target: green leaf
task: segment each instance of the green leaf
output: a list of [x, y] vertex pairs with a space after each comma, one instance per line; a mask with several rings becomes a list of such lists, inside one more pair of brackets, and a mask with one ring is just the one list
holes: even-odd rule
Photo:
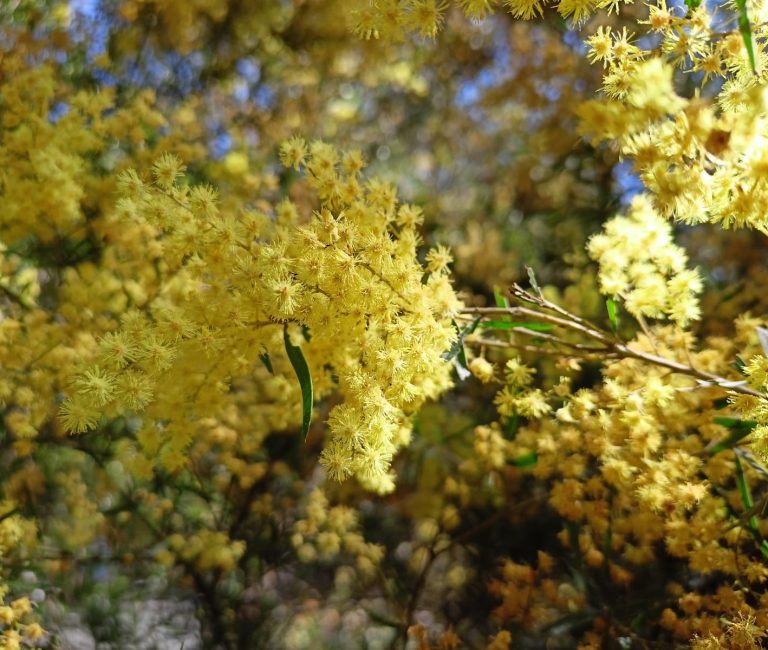
[[443, 353], [442, 358], [448, 361], [458, 358], [460, 363], [463, 363], [464, 367], [467, 366], [463, 343], [465, 337], [475, 331], [482, 318], [478, 317], [469, 325], [462, 330], [454, 320], [452, 323], [458, 334], [457, 338], [447, 352]]
[[731, 429], [731, 433], [725, 438], [719, 441], [707, 450], [710, 455], [714, 455], [721, 452], [732, 448], [745, 437], [749, 435], [757, 424], [757, 421], [747, 420], [742, 420], [737, 418], [723, 417], [716, 417], [713, 421], [720, 425]]
[[[751, 493], [741, 461], [737, 454], [735, 458], [736, 464], [736, 481], [741, 501], [744, 508], [747, 513], [754, 513], [754, 504]], [[748, 519], [749, 533], [757, 543], [763, 556], [768, 560], [768, 542], [763, 538], [761, 533], [758, 519], [755, 514], [749, 514]]]
[[454, 360], [455, 368], [459, 379], [463, 381], [467, 379], [471, 376], [471, 372], [468, 368], [468, 362], [466, 358], [465, 350], [464, 350], [463, 345], [457, 357]]
[[259, 355], [259, 358], [270, 373], [274, 375], [274, 370], [269, 353], [265, 351], [265, 352]]
[[[496, 307], [505, 309], [510, 307], [509, 302], [498, 287], [494, 287], [494, 298]], [[508, 315], [502, 315], [498, 318], [501, 320], [496, 322], [507, 322], [511, 321], [511, 317]]]
[[[739, 459], [738, 454], [735, 458], [736, 464], [736, 480], [741, 500], [746, 511], [750, 511], [754, 506], [749, 486], [746, 480], [746, 478], [740, 458]], [[752, 529], [755, 530], [757, 524], [757, 520], [756, 516], [752, 515], [749, 522]]]
[[543, 297], [542, 291], [537, 281], [533, 268], [529, 266], [526, 266], [526, 270], [528, 275], [531, 286], [534, 290], [539, 296], [539, 297]]
[[494, 287], [494, 295], [496, 306], [500, 308], [507, 308], [510, 306], [508, 300], [503, 295], [498, 287]]
[[153, 146], [157, 142], [158, 138], [158, 130], [154, 127], [147, 124], [143, 124], [142, 128], [147, 145]]
[[545, 19], [547, 24], [558, 32], [564, 34], [568, 31], [569, 27], [568, 23], [559, 13], [555, 12], [545, 12]]
[[618, 311], [616, 303], [614, 299], [608, 298], [606, 301], [606, 306], [610, 323], [612, 328], [614, 332], [618, 331], [619, 325]]
[[694, 10], [700, 6], [702, 0], [685, 0], [686, 5], [688, 6], [690, 10]]
[[513, 413], [509, 418], [505, 426], [504, 430], [505, 438], [509, 440], [514, 439], [516, 435], [520, 425], [520, 417], [518, 413]]
[[738, 22], [739, 28], [748, 56], [752, 72], [756, 74], [756, 60], [752, 35], [751, 26], [748, 14], [746, 0], [736, 0], [736, 5], [738, 12]]
[[743, 428], [748, 427], [750, 430], [756, 426], [757, 422], [752, 420], [743, 420], [739, 418], [725, 417], [716, 417], [713, 421], [717, 424], [729, 428]]
[[485, 321], [480, 324], [480, 328], [503, 330], [510, 330], [514, 328], [523, 328], [535, 331], [549, 331], [553, 329], [552, 324], [540, 323], [517, 322], [499, 321]]
[[734, 361], [729, 365], [735, 369], [743, 375], [746, 375], [745, 369], [747, 364], [741, 357], [737, 355]]
[[307, 362], [300, 347], [293, 345], [290, 340], [288, 333], [288, 325], [284, 325], [284, 341], [286, 352], [299, 381], [302, 395], [302, 435], [305, 440], [309, 432], [312, 414], [313, 404], [313, 385], [311, 376]]
[[291, 168], [282, 170], [279, 177], [279, 183], [282, 193], [287, 194], [292, 186], [302, 177], [301, 173]]
[[516, 458], [509, 461], [509, 463], [518, 467], [525, 468], [534, 466], [537, 462], [538, 458], [537, 454], [534, 450]]

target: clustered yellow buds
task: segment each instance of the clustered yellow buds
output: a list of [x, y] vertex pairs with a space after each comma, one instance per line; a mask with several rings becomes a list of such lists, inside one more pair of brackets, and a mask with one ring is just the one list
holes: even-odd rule
[[304, 510], [304, 516], [295, 522], [291, 541], [300, 561], [307, 563], [317, 560], [328, 562], [333, 561], [343, 554], [354, 557], [357, 574], [364, 578], [370, 578], [383, 558], [384, 548], [365, 541], [359, 529], [358, 512], [344, 506], [330, 507], [326, 496], [321, 490], [315, 489], [307, 495]]
[[[507, 560], [502, 567], [500, 578], [492, 581], [489, 587], [490, 591], [503, 601], [494, 612], [501, 620], [518, 624], [528, 631], [539, 629], [562, 617], [564, 613], [577, 610], [584, 602], [585, 596], [575, 585], [569, 582], [559, 582], [551, 576], [555, 565], [554, 558], [540, 550], [536, 567]], [[495, 643], [499, 644], [504, 639], [498, 639]]]
[[198, 533], [186, 538], [179, 534], [175, 534], [168, 538], [167, 547], [158, 551], [158, 561], [167, 564], [172, 564], [174, 560], [180, 563], [188, 563], [193, 565], [200, 571], [208, 571], [214, 569], [228, 572], [234, 569], [245, 550], [245, 542], [241, 540], [231, 541], [223, 531], [202, 530]]

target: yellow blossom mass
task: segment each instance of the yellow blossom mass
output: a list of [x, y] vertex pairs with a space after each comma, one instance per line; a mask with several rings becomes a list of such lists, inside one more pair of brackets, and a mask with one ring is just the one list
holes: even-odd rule
[[524, 0], [196, 0], [14, 0], [0, 5], [0, 650], [67, 646], [73, 628], [104, 647], [300, 648], [675, 648], [761, 650], [768, 644], [768, 275], [765, 263], [768, 192], [768, 5], [764, 1]]

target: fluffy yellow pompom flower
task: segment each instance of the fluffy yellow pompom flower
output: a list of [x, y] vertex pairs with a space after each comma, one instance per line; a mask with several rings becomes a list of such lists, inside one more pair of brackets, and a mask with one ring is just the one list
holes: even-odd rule
[[303, 138], [296, 136], [286, 141], [280, 146], [280, 160], [283, 165], [287, 167], [291, 167], [297, 170], [305, 161], [307, 154], [307, 148], [306, 143]]

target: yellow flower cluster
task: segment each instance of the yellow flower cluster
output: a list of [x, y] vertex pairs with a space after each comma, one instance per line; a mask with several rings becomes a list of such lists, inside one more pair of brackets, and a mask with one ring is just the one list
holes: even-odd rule
[[165, 46], [169, 46], [186, 55], [205, 44], [211, 37], [211, 33], [228, 20], [232, 25], [232, 33], [238, 36], [230, 46], [239, 44], [240, 40], [252, 47], [255, 39], [262, 42], [265, 49], [276, 49], [278, 42], [274, 35], [290, 16], [293, 10], [290, 4], [269, 0], [243, 5], [233, 0], [201, 0], [191, 3], [181, 0], [120, 0], [117, 4], [117, 17], [127, 25], [116, 44], [122, 49], [130, 50], [135, 44], [136, 39], [146, 35], [145, 25], [151, 19], [153, 24], [157, 23], [158, 28], [150, 34]]
[[192, 564], [200, 571], [209, 571], [215, 569], [227, 572], [233, 571], [245, 550], [245, 542], [241, 540], [235, 541], [230, 541], [224, 531], [200, 530], [199, 532], [187, 538], [179, 534], [171, 535], [167, 541], [169, 551], [159, 551], [158, 560], [171, 565], [174, 559], [179, 562]]
[[[611, 220], [604, 233], [591, 239], [590, 253], [600, 264], [599, 280], [604, 294], [622, 298], [628, 311], [638, 318], [667, 318], [684, 327], [701, 315], [697, 298], [703, 287], [697, 272], [685, 268], [686, 254], [672, 242], [671, 230], [659, 217], [671, 217], [689, 223], [714, 222], [726, 227], [750, 227], [768, 233], [764, 211], [760, 208], [768, 200], [765, 157], [765, 55], [761, 45], [766, 34], [766, 5], [761, 1], [727, 7], [728, 21], [715, 20], [714, 9], [704, 3], [685, 12], [661, 0], [650, 3], [642, 20], [631, 10], [629, 19], [637, 22], [637, 31], [654, 39], [642, 41], [626, 28], [601, 27], [587, 40], [589, 60], [604, 65], [603, 88], [606, 98], [587, 102], [578, 107], [583, 133], [614, 143], [621, 155], [630, 157], [649, 194], [633, 203], [627, 216]], [[390, 1], [384, 2], [360, 2], [353, 18], [356, 31], [365, 37], [400, 38], [408, 31], [434, 38], [449, 9], [449, 2]], [[519, 413], [533, 417], [548, 410], [539, 395], [506, 387], [496, 399], [502, 416]], [[744, 416], [758, 422], [751, 437], [758, 452], [765, 455], [765, 399], [741, 396], [734, 404]], [[618, 13], [622, 3], [585, 1], [555, 3], [559, 13], [579, 24], [602, 8]], [[482, 19], [502, 6], [502, 2], [462, 0], [455, 3], [469, 19]], [[542, 13], [543, 2], [513, 1], [504, 3], [514, 16], [529, 19]], [[675, 68], [700, 75], [692, 81], [707, 91], [683, 95], [676, 90]], [[754, 390], [764, 393], [763, 357], [759, 356], [745, 369]], [[493, 379], [493, 368], [483, 358], [473, 359], [470, 368], [483, 382]], [[488, 452], [489, 430], [483, 429], [477, 450], [484, 457]], [[716, 85], [705, 87], [710, 79], [720, 77]]]
[[88, 547], [104, 529], [105, 519], [93, 497], [90, 488], [77, 470], [60, 471], [55, 480], [56, 487], [60, 496], [61, 504], [60, 508], [66, 515], [56, 520], [51, 526], [50, 534], [55, 537], [60, 545], [72, 552]]
[[542, 0], [455, 0], [451, 2], [444, 0], [355, 0], [350, 16], [352, 30], [362, 38], [401, 40], [407, 33], [414, 33], [425, 38], [435, 38], [441, 28], [452, 5], [456, 6], [468, 19], [475, 21], [483, 20], [497, 11], [506, 11], [515, 18], [529, 20], [542, 16], [546, 6], [553, 6], [562, 18], [571, 20], [576, 24], [583, 22], [593, 13], [601, 9], [618, 13], [620, 4], [629, 4], [632, 0], [559, 0], [553, 3]]
[[507, 361], [505, 369], [506, 385], [496, 396], [495, 401], [499, 414], [506, 419], [518, 414], [528, 418], [535, 418], [543, 416], [551, 410], [545, 395], [539, 388], [530, 388], [535, 370], [524, 365], [518, 357]]
[[[94, 361], [74, 379], [70, 396], [60, 414], [67, 429], [75, 433], [94, 427], [101, 417], [130, 412], [145, 412], [145, 423], [139, 438], [146, 454], [159, 453], [169, 467], [180, 467], [196, 420], [222, 410], [224, 404], [252, 395], [277, 398], [282, 406], [264, 413], [254, 428], [263, 435], [289, 424], [300, 405], [293, 378], [282, 349], [283, 328], [308, 359], [317, 398], [338, 390], [345, 400], [329, 413], [329, 437], [321, 459], [333, 480], [355, 475], [369, 490], [388, 491], [395, 485], [389, 467], [396, 449], [409, 441], [409, 414], [450, 386], [450, 365], [443, 357], [456, 336], [450, 320], [461, 306], [448, 279], [449, 252], [440, 247], [428, 254], [426, 269], [416, 259], [421, 212], [416, 206], [398, 204], [394, 188], [378, 179], [365, 180], [360, 173], [364, 163], [358, 151], [341, 154], [329, 144], [292, 139], [281, 147], [281, 158], [286, 165], [306, 167], [309, 186], [320, 196], [320, 209], [302, 220], [296, 205], [286, 200], [276, 204], [271, 215], [247, 210], [235, 215], [221, 211], [213, 188], [182, 184], [183, 164], [168, 154], [155, 162], [151, 181], [130, 170], [121, 176], [118, 210], [128, 229], [142, 229], [154, 247], [162, 250], [161, 271], [164, 280], [140, 309], [125, 312], [121, 328], [101, 338]], [[267, 372], [259, 358], [266, 354], [275, 360], [274, 376]]]
[[16, 505], [11, 501], [5, 500], [0, 503], [0, 534], [0, 554], [7, 557], [19, 547], [21, 542], [28, 543], [36, 537], [36, 528], [33, 523], [26, 520], [19, 515], [14, 513], [16, 509]]
[[[561, 16], [580, 26], [601, 10], [618, 14], [623, 4], [637, 31], [602, 26], [586, 39], [589, 60], [604, 65], [603, 86], [606, 98], [587, 101], [577, 107], [582, 133], [614, 144], [622, 155], [629, 156], [661, 215], [690, 223], [714, 222], [726, 228], [750, 227], [768, 233], [768, 221], [760, 207], [768, 199], [767, 167], [765, 155], [766, 101], [765, 54], [760, 44], [766, 38], [766, 2], [749, 2], [742, 11], [735, 3], [727, 7], [728, 22], [717, 19], [713, 8], [704, 3], [684, 12], [662, 0], [648, 3], [647, 14], [637, 12], [631, 0], [563, 0], [548, 3], [541, 0], [456, 0], [455, 4], [442, 0], [357, 0], [350, 14], [353, 30], [363, 38], [402, 39], [408, 32], [434, 39], [453, 4], [469, 19], [480, 20], [498, 10], [507, 10], [516, 18], [529, 20], [542, 15], [545, 6], [553, 6]], [[694, 97], [678, 95], [673, 78], [675, 69], [698, 74]], [[715, 77], [719, 84], [710, 88], [706, 83]], [[635, 35], [651, 37], [644, 43]]]
[[510, 560], [506, 560], [500, 571], [500, 577], [491, 581], [489, 591], [503, 602], [495, 609], [494, 614], [505, 624], [518, 624], [526, 631], [540, 629], [557, 621], [566, 613], [576, 610], [586, 602], [585, 594], [570, 582], [558, 582], [552, 575], [555, 565], [555, 558], [539, 550], [536, 568]]
[[303, 516], [294, 523], [291, 542], [301, 562], [309, 563], [318, 560], [326, 562], [336, 560], [341, 554], [354, 557], [357, 573], [364, 578], [370, 578], [375, 572], [384, 555], [384, 548], [378, 545], [366, 542], [359, 530], [358, 512], [348, 507], [338, 505], [330, 508], [326, 495], [319, 489], [314, 489], [306, 497]]
[[1, 589], [0, 594], [0, 650], [20, 650], [24, 648], [34, 648], [45, 647], [46, 633], [39, 624], [30, 620], [33, 613], [32, 602], [26, 597], [18, 598], [5, 605], [6, 589]]
[[626, 216], [616, 216], [606, 224], [603, 232], [592, 237], [588, 245], [589, 256], [599, 263], [598, 279], [601, 291], [608, 296], [621, 298], [628, 312], [637, 318], [667, 318], [684, 327], [700, 315], [697, 295], [702, 291], [702, 283], [697, 271], [686, 269], [687, 256], [685, 250], [674, 244], [671, 226], [656, 213], [647, 197], [639, 196], [633, 200]]
[[[503, 448], [509, 463], [523, 455], [536, 453], [536, 463], [529, 469], [534, 476], [550, 481], [549, 502], [579, 533], [563, 531], [561, 541], [581, 554], [587, 567], [605, 567], [616, 585], [631, 584], [635, 570], [658, 560], [662, 543], [668, 555], [682, 559], [690, 569], [706, 576], [718, 571], [756, 586], [768, 580], [768, 569], [760, 554], [749, 548], [746, 520], [733, 517], [745, 509], [734, 483], [735, 460], [733, 451], [709, 452], [716, 443], [727, 438], [730, 430], [720, 424], [716, 401], [721, 390], [703, 387], [694, 378], [670, 374], [636, 359], [626, 359], [606, 365], [602, 383], [564, 397], [552, 415], [519, 428], [511, 444]], [[706, 340], [703, 351], [693, 351], [691, 334], [668, 327], [654, 327], [654, 341], [642, 335], [631, 343], [633, 348], [729, 376], [728, 361], [738, 353], [752, 354], [759, 347], [752, 318], [739, 321], [733, 339], [713, 338]], [[712, 599], [689, 594], [678, 584], [680, 607], [662, 616], [661, 623], [683, 642], [696, 634], [729, 637], [727, 621], [743, 613], [763, 620], [762, 605], [748, 604], [744, 591], [734, 590], [731, 604], [725, 603], [725, 587]], [[746, 394], [731, 399], [737, 412], [746, 405], [765, 410], [766, 400]], [[760, 377], [764, 358], [753, 356], [747, 372]], [[692, 597], [699, 598], [695, 618], [687, 608]], [[753, 482], [756, 476], [750, 466], [744, 470], [747, 482]]]
[[[0, 649], [5, 650], [19, 650], [23, 647], [40, 647], [39, 643], [47, 634], [35, 620], [31, 603], [28, 597], [18, 598], [7, 604], [8, 587], [3, 584], [0, 588]], [[7, 558], [19, 553], [27, 554], [34, 549], [37, 532], [36, 526], [31, 522], [14, 513], [15, 504], [9, 501], [3, 501], [0, 505], [0, 556]]]
[[[5, 422], [16, 452], [24, 457], [32, 453], [34, 440], [56, 412], [57, 397], [76, 360], [89, 354], [94, 336], [110, 326], [109, 312], [120, 312], [133, 300], [142, 301], [141, 276], [151, 269], [136, 273], [136, 263], [125, 265], [109, 250], [95, 266], [92, 255], [102, 237], [108, 237], [103, 221], [93, 218], [111, 191], [113, 182], [105, 174], [113, 164], [108, 153], [110, 141], [122, 141], [127, 154], [133, 146], [145, 143], [144, 129], [164, 124], [163, 118], [151, 108], [152, 92], [139, 92], [126, 108], [115, 108], [112, 90], [70, 92], [53, 63], [30, 66], [26, 61], [35, 57], [34, 44], [25, 43], [12, 52], [4, 51], [0, 59], [3, 103], [0, 156], [3, 171], [0, 180], [0, 201], [3, 205], [0, 226], [2, 258], [0, 285], [4, 302], [0, 342], [4, 371], [0, 386]], [[56, 315], [39, 304], [43, 285], [51, 286], [54, 277], [60, 293], [56, 300]], [[74, 415], [81, 421], [93, 416], [81, 412]], [[110, 387], [101, 385], [101, 396]], [[99, 383], [99, 375], [90, 379]]]
[[[765, 397], [741, 395], [731, 400], [736, 408], [738, 408], [743, 419], [750, 421], [754, 424], [750, 435], [751, 447], [754, 451], [764, 462], [768, 462], [768, 352], [763, 345], [759, 353], [751, 357], [749, 362], [743, 369], [750, 386], [757, 392]], [[767, 331], [762, 326], [761, 331]]]
[[[765, 36], [765, 3], [749, 3], [750, 31], [720, 31], [706, 2], [684, 15], [662, 0], [650, 4], [648, 19], [637, 24], [662, 41], [658, 49], [643, 49], [631, 42], [633, 35], [603, 27], [588, 39], [590, 61], [604, 63], [603, 89], [607, 98], [584, 102], [577, 110], [582, 120], [581, 133], [612, 142], [623, 156], [629, 156], [661, 215], [689, 223], [715, 222], [725, 228], [754, 228], [768, 234], [768, 221], [758, 206], [766, 200], [765, 127], [765, 96], [764, 54], [758, 42]], [[673, 79], [675, 68], [700, 74], [695, 95], [690, 97], [677, 93]], [[755, 72], [745, 38], [755, 52]], [[718, 78], [717, 84], [711, 88], [706, 85], [709, 78]]]
[[[728, 650], [733, 649], [762, 650], [767, 633], [768, 625], [764, 603], [757, 614], [745, 613], [752, 609], [748, 606], [744, 606], [745, 597], [744, 593], [726, 588], [719, 591], [716, 598], [707, 597], [703, 598], [695, 594], [686, 594], [679, 598], [683, 611], [694, 620], [699, 619], [701, 631], [692, 636], [690, 647], [694, 650]], [[682, 637], [679, 628], [693, 627], [685, 617], [679, 617], [670, 609], [666, 609], [663, 614], [663, 626], [678, 632], [677, 636]], [[701, 611], [708, 605], [715, 612], [725, 610], [736, 611], [743, 610], [719, 621]]]
[[499, 469], [503, 467], [507, 461], [508, 455], [507, 451], [511, 444], [510, 442], [504, 439], [500, 426], [496, 422], [489, 426], [479, 426], [474, 429], [474, 452], [480, 462], [489, 469]]

